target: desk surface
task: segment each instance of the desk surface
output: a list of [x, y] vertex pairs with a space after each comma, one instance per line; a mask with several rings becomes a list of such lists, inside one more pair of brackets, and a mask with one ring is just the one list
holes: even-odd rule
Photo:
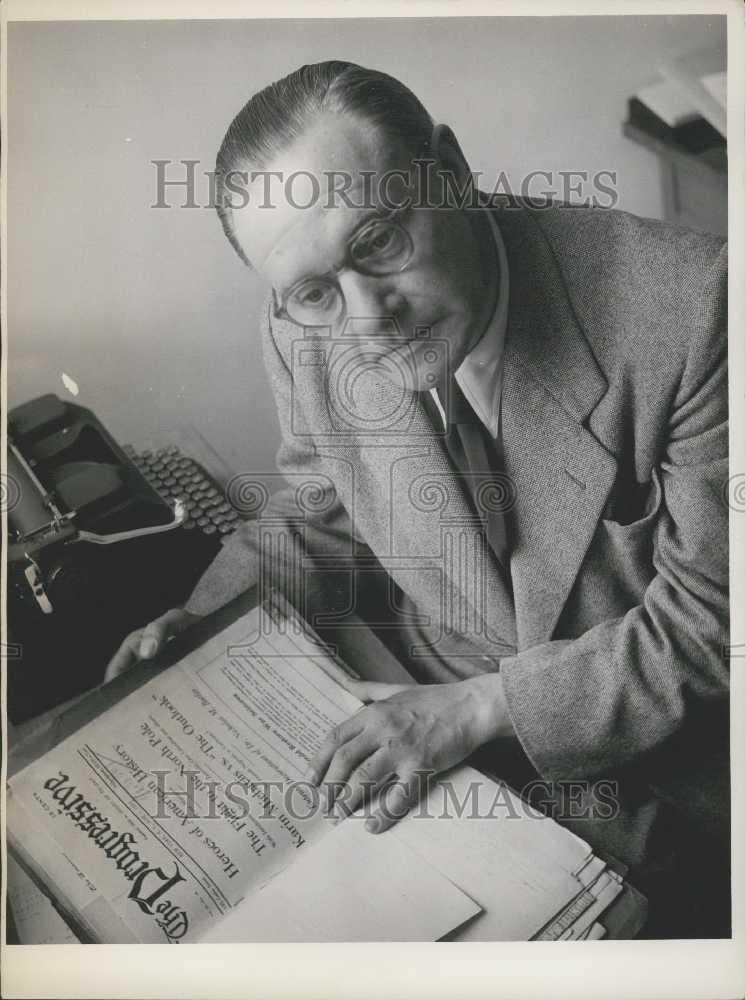
[[[83, 725], [104, 711], [249, 611], [255, 604], [255, 594], [251, 590], [170, 642], [162, 655], [155, 661], [137, 666], [109, 684], [95, 689], [15, 728], [9, 739], [8, 775], [13, 774], [52, 748]], [[407, 682], [412, 679], [380, 640], [360, 621], [334, 628], [332, 648], [359, 675], [371, 680]], [[605, 929], [608, 939], [630, 939], [640, 932], [646, 914], [646, 899], [628, 883], [599, 921]], [[467, 935], [469, 940], [493, 940], [478, 933], [479, 920], [460, 931], [456, 931], [449, 939], [456, 941]]]

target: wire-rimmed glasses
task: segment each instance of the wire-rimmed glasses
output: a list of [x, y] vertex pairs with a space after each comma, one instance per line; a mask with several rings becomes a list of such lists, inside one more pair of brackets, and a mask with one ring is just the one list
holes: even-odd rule
[[[386, 218], [374, 219], [362, 228], [349, 242], [344, 267], [365, 275], [379, 276], [402, 272], [408, 265], [414, 253], [414, 245], [410, 233], [394, 216], [398, 213], [394, 212]], [[280, 302], [274, 294], [275, 314], [302, 326], [331, 326], [337, 323], [344, 313], [346, 307], [343, 293], [335, 276], [325, 275], [302, 279], [292, 286]]]

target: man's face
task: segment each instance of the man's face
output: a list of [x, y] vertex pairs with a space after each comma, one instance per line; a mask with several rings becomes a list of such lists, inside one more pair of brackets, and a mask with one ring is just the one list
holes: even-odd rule
[[[235, 232], [242, 249], [256, 271], [270, 283], [279, 303], [305, 278], [328, 277], [340, 290], [345, 308], [331, 333], [363, 339], [366, 349], [376, 343], [374, 334], [393, 334], [401, 344], [392, 348], [390, 340], [381, 341], [380, 350], [405, 350], [415, 362], [415, 384], [404, 387], [421, 390], [446, 381], [481, 334], [488, 318], [492, 292], [473, 227], [465, 212], [444, 208], [411, 207], [395, 217], [410, 235], [414, 252], [403, 271], [389, 274], [361, 274], [348, 264], [347, 247], [362, 225], [387, 213], [380, 181], [392, 169], [406, 170], [414, 182], [418, 176], [404, 150], [383, 141], [377, 129], [351, 116], [327, 114], [317, 118], [300, 138], [264, 169], [278, 172], [279, 177], [258, 176], [249, 187], [249, 205], [233, 211]], [[448, 351], [440, 351], [434, 367], [425, 341], [414, 336], [425, 327], [431, 340], [447, 341]], [[329, 187], [341, 188], [340, 173], [352, 179], [346, 198], [328, 196]], [[388, 199], [396, 202], [402, 194], [402, 181], [396, 177], [388, 189]], [[317, 178], [321, 196], [314, 199], [308, 172]], [[436, 184], [431, 194], [440, 202], [440, 192]], [[418, 190], [409, 192], [416, 203]], [[382, 321], [394, 318], [395, 327]]]

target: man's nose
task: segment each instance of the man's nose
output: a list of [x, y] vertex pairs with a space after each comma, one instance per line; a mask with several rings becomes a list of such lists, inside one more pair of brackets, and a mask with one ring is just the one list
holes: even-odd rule
[[362, 320], [367, 327], [377, 319], [395, 319], [401, 312], [405, 304], [404, 298], [393, 284], [389, 276], [367, 276], [351, 271], [341, 274], [339, 280], [346, 304], [346, 321], [354, 326], [355, 321]]

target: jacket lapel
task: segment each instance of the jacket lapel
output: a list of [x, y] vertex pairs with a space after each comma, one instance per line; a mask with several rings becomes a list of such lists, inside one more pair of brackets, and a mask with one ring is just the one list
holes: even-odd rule
[[[455, 633], [467, 636], [487, 654], [507, 656], [517, 649], [513, 601], [488, 544], [485, 526], [477, 516], [464, 487], [450, 463], [442, 435], [433, 423], [431, 414], [421, 398], [414, 395], [405, 433], [389, 436], [384, 440], [360, 436], [356, 495], [353, 503], [358, 515], [356, 520], [380, 562], [435, 626], [439, 622], [443, 637]], [[390, 391], [389, 387], [378, 385], [376, 393], [379, 402], [380, 392]]]
[[352, 522], [355, 538], [365, 545], [420, 610], [431, 633], [466, 635], [489, 656], [509, 655], [517, 649], [512, 597], [491, 554], [485, 530], [450, 463], [442, 438], [418, 394], [402, 390], [382, 377], [376, 364], [358, 364], [345, 339], [298, 334], [292, 324], [273, 319], [273, 337], [293, 381], [284, 421], [287, 446], [310, 450], [334, 483]]
[[537, 223], [527, 211], [514, 209], [497, 213], [510, 264], [510, 301], [507, 342], [505, 347], [502, 413], [505, 471], [513, 479], [516, 502], [511, 516], [511, 567], [519, 649], [524, 649], [550, 639], [589, 545], [616, 474], [616, 460], [582, 424], [607, 391], [607, 383], [576, 320], [550, 248]]

